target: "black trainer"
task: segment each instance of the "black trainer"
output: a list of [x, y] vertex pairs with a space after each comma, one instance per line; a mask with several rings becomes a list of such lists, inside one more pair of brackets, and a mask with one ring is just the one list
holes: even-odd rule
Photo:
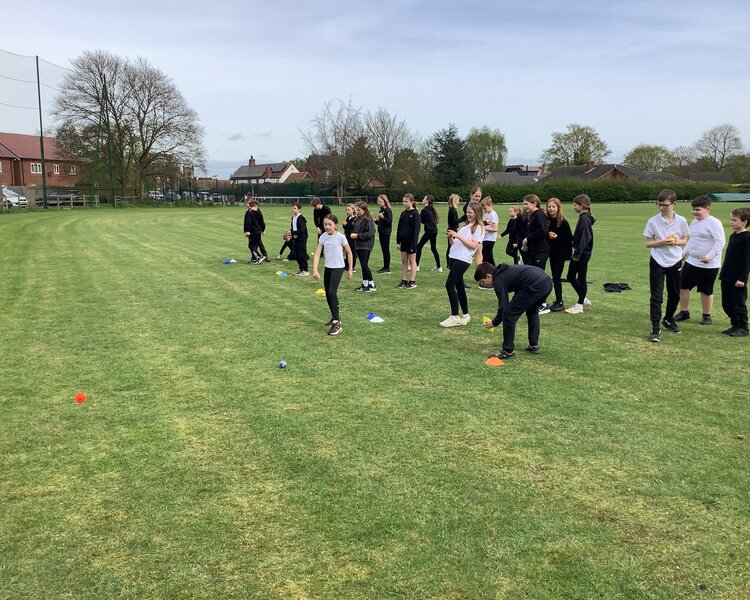
[[415, 281], [411, 280], [409, 281], [408, 281], [404, 287], [406, 289], [413, 289], [417, 287]]
[[559, 312], [565, 310], [565, 306], [563, 302], [561, 301], [557, 301], [557, 300], [549, 307], [552, 312]]
[[514, 350], [510, 351], [507, 351], [503, 349], [496, 355], [494, 355], [498, 358], [503, 359], [508, 359], [513, 358], [517, 355], [516, 354]]
[[384, 268], [382, 268], [377, 271], [380, 274], [391, 274], [391, 273], [390, 269]]
[[654, 342], [660, 342], [661, 340], [660, 330], [653, 330], [649, 337], [649, 341]]
[[401, 280], [401, 282], [395, 287], [400, 288], [405, 288], [407, 285], [407, 281], [405, 280]]
[[732, 337], [745, 337], [749, 335], [749, 333], [748, 329], [743, 329], [739, 327], [735, 328], [726, 335], [728, 335]]
[[729, 328], [722, 331], [721, 330], [721, 334], [725, 334], [726, 335], [730, 334], [735, 328], [734, 326], [730, 326]]
[[673, 320], [677, 322], [682, 321], [688, 320], [690, 319], [690, 315], [689, 311], [685, 311], [681, 310], [674, 316]]
[[661, 320], [661, 325], [668, 330], [676, 334], [681, 333], [680, 329], [674, 321], [675, 320], [669, 320], [665, 318]]
[[526, 348], [526, 352], [527, 351], [533, 354], [538, 354], [540, 353], [540, 349], [538, 345], [531, 345]]
[[342, 332], [342, 328], [340, 324], [340, 322], [334, 322], [327, 333], [328, 335], [333, 336], [337, 335]]
[[704, 315], [699, 322], [699, 324], [704, 325], [711, 325], [712, 323], [712, 318], [709, 316]]

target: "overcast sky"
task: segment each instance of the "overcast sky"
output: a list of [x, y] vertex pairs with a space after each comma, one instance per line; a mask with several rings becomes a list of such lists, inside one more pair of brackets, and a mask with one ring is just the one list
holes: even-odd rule
[[[371, 111], [383, 107], [403, 119], [424, 138], [454, 122], [463, 136], [473, 127], [489, 126], [505, 133], [510, 162], [537, 164], [540, 153], [550, 144], [551, 134], [574, 122], [594, 127], [612, 150], [609, 160], [616, 163], [636, 144], [690, 145], [706, 130], [725, 121], [739, 127], [745, 143], [750, 142], [750, 94], [748, 29], [750, 4], [747, 0], [577, 1], [506, 2], [389, 0], [350, 2], [336, 0], [269, 2], [222, 0], [215, 2], [134, 0], [111, 5], [100, 0], [72, 2], [41, 0], [30, 7], [16, 1], [4, 7], [0, 51], [0, 131], [38, 132], [38, 117], [28, 107], [36, 103], [36, 87], [24, 82], [35, 77], [32, 55], [64, 68], [83, 51], [101, 49], [129, 58], [141, 56], [172, 78], [205, 126], [209, 173], [226, 177], [253, 154], [259, 162], [276, 162], [308, 155], [300, 133], [329, 100], [339, 98]], [[47, 104], [64, 72], [42, 61], [43, 104]]]

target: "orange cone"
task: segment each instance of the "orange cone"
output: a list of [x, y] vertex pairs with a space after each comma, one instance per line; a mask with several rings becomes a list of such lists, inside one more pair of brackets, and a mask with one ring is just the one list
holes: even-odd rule
[[485, 364], [489, 366], [504, 366], [504, 361], [495, 356], [493, 356], [486, 360]]

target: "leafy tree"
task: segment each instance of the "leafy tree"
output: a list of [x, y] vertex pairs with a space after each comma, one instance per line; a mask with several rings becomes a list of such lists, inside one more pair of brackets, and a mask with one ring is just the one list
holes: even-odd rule
[[358, 194], [362, 192], [366, 187], [375, 169], [377, 162], [377, 157], [368, 142], [368, 138], [362, 134], [347, 151], [347, 155], [346, 159], [347, 167], [346, 180], [351, 190]]
[[473, 180], [474, 171], [466, 142], [458, 134], [457, 126], [450, 124], [448, 128], [439, 131], [434, 134], [430, 142], [430, 149], [432, 157], [432, 170], [436, 183], [445, 186], [460, 186], [469, 183]]
[[367, 113], [364, 120], [368, 138], [369, 145], [374, 154], [376, 161], [373, 173], [384, 183], [386, 187], [390, 188], [396, 179], [396, 159], [399, 153], [414, 148], [417, 142], [417, 137], [409, 129], [405, 121], [398, 121], [396, 115], [390, 115], [387, 110], [380, 108], [374, 113]]
[[674, 158], [669, 149], [663, 146], [655, 145], [642, 144], [635, 147], [625, 155], [623, 162], [625, 166], [641, 171], [662, 171], [674, 162]]
[[474, 168], [474, 174], [477, 179], [482, 180], [492, 171], [502, 171], [507, 153], [507, 148], [504, 135], [497, 129], [493, 130], [486, 126], [479, 128], [472, 128], [466, 138], [466, 143]]
[[203, 130], [199, 124], [197, 113], [189, 107], [181, 93], [167, 76], [142, 58], [130, 61], [104, 51], [87, 51], [73, 61], [73, 70], [66, 76], [54, 105], [54, 114], [80, 136], [78, 147], [92, 153], [96, 147], [96, 137], [101, 129], [99, 122], [105, 84], [107, 92], [106, 112], [112, 149], [114, 174], [122, 193], [132, 185], [142, 193], [146, 179], [158, 175], [164, 164], [193, 164], [203, 167], [205, 152], [202, 145]]
[[364, 130], [360, 108], [353, 106], [351, 97], [346, 105], [342, 100], [328, 101], [322, 111], [311, 120], [310, 129], [300, 132], [311, 154], [320, 155], [336, 186], [338, 196], [343, 197], [346, 186], [346, 179], [350, 165], [351, 155], [348, 151], [363, 134]]
[[678, 146], [671, 151], [671, 159], [670, 163], [664, 170], [665, 172], [689, 179], [691, 171], [696, 170], [693, 168], [697, 158], [697, 154], [695, 148], [690, 146]]
[[581, 165], [591, 160], [599, 164], [612, 152], [592, 127], [573, 123], [568, 125], [566, 132], [552, 132], [552, 145], [542, 153], [541, 160], [552, 167], [561, 166]]
[[734, 126], [727, 123], [715, 127], [703, 133], [695, 145], [697, 152], [702, 156], [709, 157], [716, 171], [720, 171], [725, 165], [729, 157], [741, 153], [742, 149], [742, 144], [739, 130]]
[[750, 154], [737, 154], [728, 158], [725, 165], [725, 171], [732, 173], [732, 176], [735, 183], [750, 183]]

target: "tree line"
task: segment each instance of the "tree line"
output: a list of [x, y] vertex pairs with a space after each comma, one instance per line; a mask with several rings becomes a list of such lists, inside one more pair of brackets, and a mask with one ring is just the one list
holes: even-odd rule
[[[110, 172], [114, 187], [122, 191], [136, 189], [140, 193], [158, 177], [166, 180], [179, 178], [188, 164], [191, 172], [205, 169], [204, 131], [194, 110], [190, 108], [171, 78], [144, 59], [128, 60], [100, 50], [87, 52], [75, 59], [56, 99], [53, 111], [61, 124], [56, 133], [60, 144], [83, 162], [90, 180], [109, 183]], [[504, 170], [508, 150], [503, 132], [488, 126], [473, 128], [463, 138], [453, 123], [425, 138], [410, 129], [406, 122], [384, 108], [368, 112], [352, 103], [337, 99], [327, 102], [300, 134], [309, 154], [317, 156], [340, 197], [348, 192], [360, 193], [374, 184], [390, 189], [397, 185], [457, 187], [483, 181], [489, 172]], [[688, 178], [691, 172], [731, 172], [736, 182], [750, 182], [750, 152], [744, 151], [739, 129], [724, 123], [703, 133], [693, 145], [670, 148], [660, 145], [640, 144], [627, 153], [622, 164], [640, 171], [662, 171]], [[605, 162], [612, 151], [594, 128], [571, 122], [564, 131], [551, 133], [551, 145], [540, 153], [539, 160], [551, 169], [562, 166]], [[305, 167], [305, 159], [294, 160], [298, 167]]]

